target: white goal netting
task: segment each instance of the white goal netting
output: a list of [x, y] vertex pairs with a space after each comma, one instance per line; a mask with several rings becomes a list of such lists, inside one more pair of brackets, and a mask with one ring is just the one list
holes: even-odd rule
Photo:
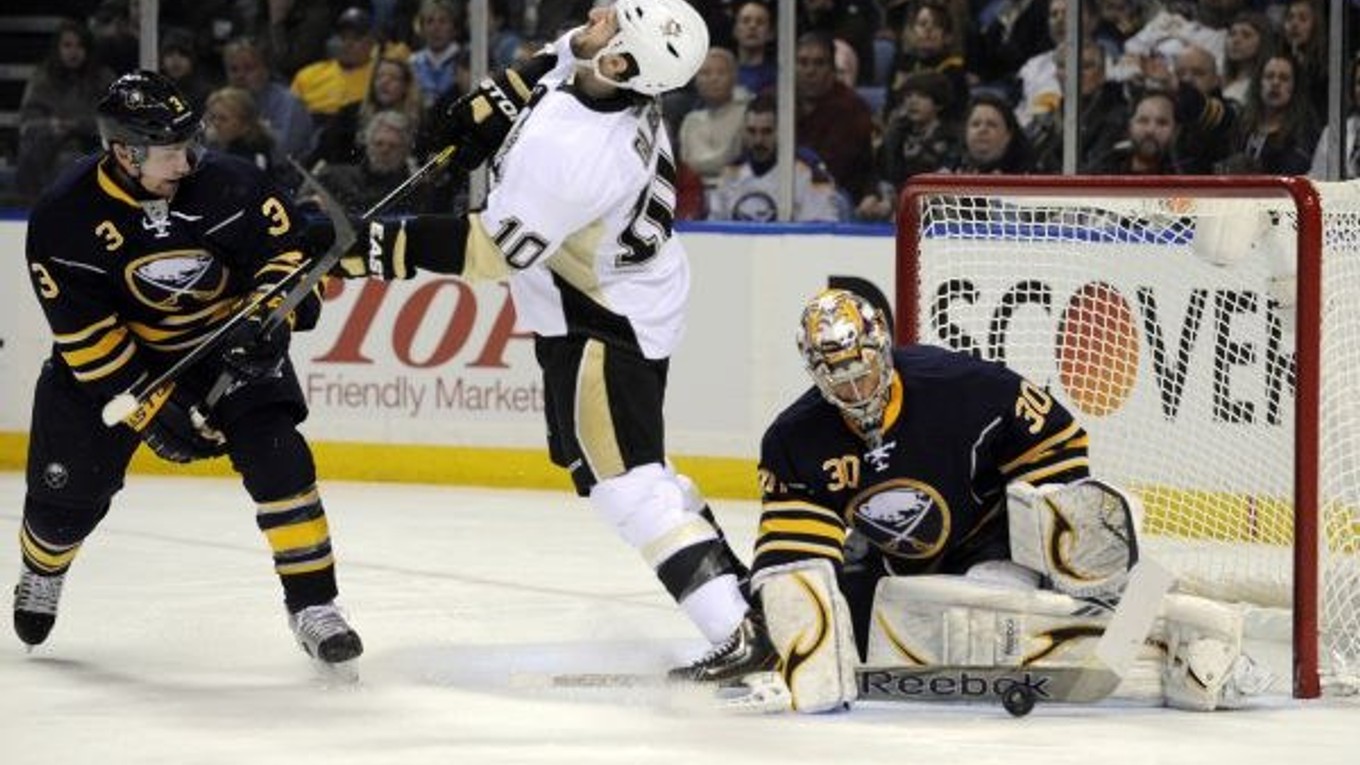
[[[1317, 605], [1317, 620], [1296, 619], [1306, 672], [1326, 684], [1360, 675], [1360, 191], [1343, 184], [1321, 184], [1320, 290], [1300, 289], [1299, 219], [1317, 208], [1298, 205], [1285, 187], [1123, 187], [1108, 179], [1086, 179], [1094, 185], [989, 188], [983, 179], [934, 180], [900, 220], [899, 311], [910, 312], [918, 341], [963, 349], [1007, 364], [1058, 396], [1089, 429], [1094, 474], [1133, 489], [1143, 503], [1142, 537], [1146, 551], [1176, 571], [1184, 588], [1222, 598], [1291, 609], [1296, 582]], [[1316, 589], [1295, 573], [1296, 514], [1316, 518], [1318, 543], [1300, 557], [1305, 570], [1317, 571]], [[1320, 326], [1320, 385], [1300, 377], [1299, 355], [1312, 336], [1305, 326]], [[1316, 512], [1307, 498], [1308, 481], [1316, 481]], [[1295, 440], [1315, 424], [1319, 438]]]

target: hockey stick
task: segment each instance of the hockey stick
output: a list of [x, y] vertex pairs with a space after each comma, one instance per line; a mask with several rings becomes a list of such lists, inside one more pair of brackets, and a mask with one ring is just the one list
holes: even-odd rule
[[[261, 326], [263, 332], [277, 328], [358, 240], [353, 226], [329, 194], [302, 168], [294, 161], [294, 165], [321, 200], [335, 228], [335, 238], [326, 252], [310, 262], [292, 271], [237, 312], [169, 368], [148, 382], [117, 395], [104, 405], [101, 416], [105, 425], [111, 427], [123, 421], [139, 407], [151, 393], [179, 378], [185, 371], [217, 349], [234, 330], [258, 311], [278, 300]], [[418, 183], [427, 179], [432, 172], [446, 165], [457, 148], [450, 144], [436, 154], [407, 179], [362, 214], [361, 221], [368, 221], [393, 201], [403, 197]], [[223, 373], [210, 392], [214, 403], [231, 383], [229, 374]]]

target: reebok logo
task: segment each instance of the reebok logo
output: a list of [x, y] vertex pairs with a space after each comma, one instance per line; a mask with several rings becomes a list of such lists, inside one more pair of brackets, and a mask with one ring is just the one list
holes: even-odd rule
[[1041, 673], [1026, 671], [1017, 671], [998, 674], [1001, 670], [990, 672], [978, 669], [934, 670], [921, 667], [919, 672], [914, 668], [910, 671], [865, 669], [856, 674], [861, 697], [936, 698], [981, 699], [999, 697], [1015, 683], [1022, 683], [1030, 688], [1037, 699], [1046, 700], [1053, 698], [1048, 688], [1052, 678]]

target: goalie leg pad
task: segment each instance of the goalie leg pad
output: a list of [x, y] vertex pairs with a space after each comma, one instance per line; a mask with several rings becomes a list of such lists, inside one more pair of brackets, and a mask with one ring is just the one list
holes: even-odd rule
[[868, 643], [867, 665], [1054, 666], [1079, 665], [1089, 660], [1108, 620], [1108, 613], [1061, 593], [979, 581], [951, 574], [883, 578], [877, 587]]
[[1007, 510], [1012, 558], [1015, 562], [1039, 572], [1051, 581], [1054, 589], [1077, 597], [1117, 598], [1127, 581], [1129, 571], [1137, 560], [1134, 500], [1121, 490], [1091, 477], [1067, 484], [1053, 484], [1036, 487], [1024, 482], [1014, 482], [1007, 487]]
[[752, 586], [759, 594], [771, 640], [780, 656], [781, 675], [790, 692], [792, 709], [800, 712], [815, 713], [840, 709], [854, 700], [858, 692], [855, 671], [858, 661], [848, 606], [838, 588], [831, 563], [823, 559], [813, 559], [762, 569], [754, 574]]
[[1166, 645], [1166, 659], [1163, 671], [1165, 703], [1175, 708], [1203, 711], [1242, 706], [1246, 698], [1265, 692], [1274, 680], [1273, 676], [1242, 652], [1243, 612], [1240, 607], [1190, 595], [1172, 593], [1165, 598], [1161, 637]]

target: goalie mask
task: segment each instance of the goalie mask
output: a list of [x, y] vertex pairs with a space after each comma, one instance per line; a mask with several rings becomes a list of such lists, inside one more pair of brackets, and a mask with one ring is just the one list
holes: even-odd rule
[[615, 82], [616, 86], [647, 95], [655, 95], [684, 86], [695, 76], [708, 52], [709, 36], [706, 24], [697, 11], [684, 0], [618, 0], [614, 6], [618, 30], [608, 43], [592, 57], [591, 64], [597, 76], [607, 80], [600, 72], [600, 62], [605, 55], [617, 55], [627, 57], [632, 62], [627, 79]]
[[876, 443], [881, 436], [884, 415], [891, 393], [892, 373], [891, 336], [883, 313], [862, 297], [846, 290], [828, 289], [813, 298], [804, 308], [797, 336], [797, 343], [807, 368], [825, 400], [838, 407], [859, 429], [871, 443]]

